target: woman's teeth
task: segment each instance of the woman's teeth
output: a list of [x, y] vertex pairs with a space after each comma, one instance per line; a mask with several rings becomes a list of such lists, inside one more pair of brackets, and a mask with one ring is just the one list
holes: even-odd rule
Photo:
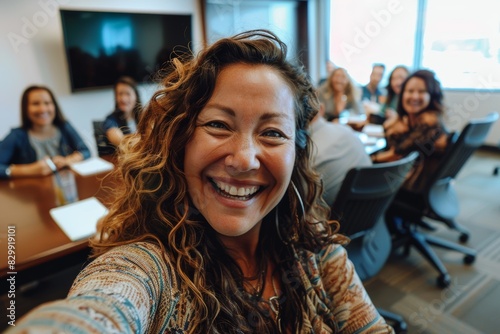
[[250, 196], [254, 194], [259, 190], [259, 186], [243, 187], [238, 187], [221, 182], [215, 182], [216, 185], [219, 190], [232, 196], [241, 196], [241, 197], [245, 196]]

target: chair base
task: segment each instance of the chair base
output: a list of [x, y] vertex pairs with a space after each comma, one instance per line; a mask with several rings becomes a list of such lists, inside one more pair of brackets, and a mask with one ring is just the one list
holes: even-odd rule
[[477, 253], [474, 249], [431, 235], [417, 231], [412, 224], [405, 223], [407, 224], [396, 224], [397, 232], [393, 236], [393, 249], [404, 247], [405, 255], [409, 255], [410, 247], [415, 247], [419, 252], [439, 273], [436, 282], [440, 288], [445, 288], [449, 286], [451, 282], [450, 276], [446, 268], [431, 246], [434, 246], [463, 253], [465, 255], [463, 260], [464, 264], [472, 264], [475, 260]]
[[392, 326], [396, 334], [402, 334], [407, 333], [407, 329], [408, 327], [406, 322], [403, 317], [398, 314], [394, 313], [388, 311], [383, 309], [377, 308], [377, 309], [379, 313], [386, 321], [386, 322]]
[[[460, 233], [459, 240], [461, 243], [465, 243], [469, 240], [470, 234], [469, 230], [457, 222], [453, 217], [450, 212], [443, 211], [441, 215], [429, 208], [424, 198], [424, 194], [410, 191], [405, 189], [400, 189], [390, 207], [392, 217], [393, 216], [397, 216], [409, 221], [412, 220], [415, 224], [424, 229], [430, 231], [436, 230], [435, 226], [422, 219], [425, 217], [444, 223], [452, 230], [454, 230]], [[434, 189], [435, 193], [438, 189], [445, 188], [441, 193], [446, 193], [441, 197], [452, 197], [456, 196], [452, 187], [445, 183]]]
[[465, 243], [469, 240], [470, 236], [470, 232], [467, 228], [460, 224], [454, 219], [447, 219], [439, 216], [435, 214], [430, 214], [426, 217], [442, 222], [443, 222], [452, 230], [454, 230], [460, 233], [459, 240], [461, 243]]

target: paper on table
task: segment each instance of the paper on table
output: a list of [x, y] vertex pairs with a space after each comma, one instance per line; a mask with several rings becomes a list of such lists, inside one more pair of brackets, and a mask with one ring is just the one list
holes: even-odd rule
[[384, 135], [384, 129], [382, 125], [372, 124], [367, 124], [363, 127], [362, 132], [364, 133], [368, 135], [368, 136], [377, 137], [383, 137]]
[[82, 176], [86, 176], [88, 175], [95, 174], [111, 170], [115, 167], [113, 164], [105, 160], [98, 157], [93, 157], [70, 165], [71, 169], [77, 173]]
[[378, 142], [376, 141], [380, 138], [372, 137], [371, 137], [364, 133], [360, 132], [356, 132], [357, 135], [361, 142], [366, 146], [370, 145], [374, 145]]
[[107, 208], [98, 200], [94, 196], [80, 201], [63, 206], [51, 209], [50, 214], [54, 220], [58, 225], [73, 242], [90, 236], [96, 233], [96, 225], [99, 219], [107, 214], [108, 212]]

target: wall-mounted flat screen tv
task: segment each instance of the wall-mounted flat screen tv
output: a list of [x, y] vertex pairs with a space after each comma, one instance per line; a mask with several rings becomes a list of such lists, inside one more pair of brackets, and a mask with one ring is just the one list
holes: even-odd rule
[[192, 15], [154, 13], [154, 14], [120, 12], [89, 11], [61, 9], [60, 11], [64, 41], [72, 91], [85, 90], [112, 86], [120, 76], [130, 76], [140, 83], [153, 81], [158, 70], [166, 67], [171, 59], [180, 53], [185, 53], [189, 51], [192, 40]]

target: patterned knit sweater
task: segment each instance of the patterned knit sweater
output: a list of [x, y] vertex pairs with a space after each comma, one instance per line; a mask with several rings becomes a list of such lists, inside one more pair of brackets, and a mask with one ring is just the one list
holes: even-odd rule
[[[20, 320], [7, 333], [151, 333], [186, 333], [197, 325], [193, 320], [194, 310], [190, 307], [191, 302], [187, 295], [180, 292], [184, 290], [179, 284], [174, 267], [163, 259], [160, 248], [153, 243], [141, 242], [117, 247], [100, 256], [91, 263], [78, 275], [66, 299], [48, 303], [33, 310]], [[308, 312], [304, 314], [305, 326], [299, 333], [393, 333], [393, 329], [385, 323], [371, 302], [351, 263], [347, 258], [345, 249], [337, 245], [331, 245], [318, 254], [302, 251], [297, 254], [297, 262], [302, 281], [306, 285]]]

